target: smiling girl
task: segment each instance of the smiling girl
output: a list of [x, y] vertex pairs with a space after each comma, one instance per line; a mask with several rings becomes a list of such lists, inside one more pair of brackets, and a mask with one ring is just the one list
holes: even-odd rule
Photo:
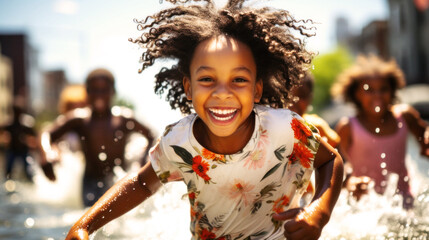
[[[146, 48], [143, 57], [143, 69], [153, 64], [155, 60], [169, 58], [178, 60], [177, 65], [162, 69], [157, 75], [155, 91], [160, 95], [167, 91], [167, 97], [173, 109], [178, 108], [187, 116], [168, 127], [150, 152], [150, 162], [135, 175], [128, 176], [113, 186], [71, 229], [66, 239], [87, 239], [90, 234], [108, 222], [135, 207], [153, 194], [164, 183], [181, 180], [186, 184], [191, 208], [191, 225], [192, 239], [293, 239], [317, 239], [330, 216], [341, 189], [342, 177], [342, 160], [334, 149], [320, 138], [315, 128], [308, 124], [298, 115], [284, 108], [288, 102], [290, 89], [299, 82], [310, 62], [311, 56], [303, 47], [300, 40], [292, 36], [289, 30], [294, 28], [306, 36], [306, 28], [292, 18], [286, 11], [267, 8], [255, 9], [244, 7], [244, 1], [230, 0], [223, 9], [216, 9], [210, 0], [201, 5], [178, 6], [160, 12], [139, 23], [139, 28], [144, 31], [142, 37], [134, 41]], [[299, 206], [300, 197], [305, 190], [313, 169], [316, 173], [316, 192], [312, 202], [306, 207]]]

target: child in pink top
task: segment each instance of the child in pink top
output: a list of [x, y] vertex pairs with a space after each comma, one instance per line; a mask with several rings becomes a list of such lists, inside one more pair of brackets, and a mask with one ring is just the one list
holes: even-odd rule
[[388, 173], [394, 173], [399, 176], [397, 190], [404, 198], [404, 208], [412, 207], [413, 198], [409, 188], [409, 178], [405, 164], [406, 144], [407, 133], [411, 130], [421, 145], [421, 154], [429, 157], [429, 142], [427, 134], [428, 130], [426, 122], [420, 118], [419, 114], [413, 107], [403, 104], [394, 104], [396, 90], [403, 87], [405, 83], [403, 73], [394, 61], [384, 61], [374, 55], [369, 56], [359, 56], [355, 64], [340, 75], [338, 81], [333, 88], [334, 96], [342, 96], [347, 101], [351, 102], [355, 105], [357, 112], [356, 116], [342, 118], [337, 125], [336, 129], [341, 138], [340, 150], [345, 160], [351, 167], [351, 178], [347, 178], [346, 185], [355, 195], [359, 199], [364, 189], [358, 187], [367, 185], [367, 176], [375, 182], [375, 191], [381, 194], [385, 191]]

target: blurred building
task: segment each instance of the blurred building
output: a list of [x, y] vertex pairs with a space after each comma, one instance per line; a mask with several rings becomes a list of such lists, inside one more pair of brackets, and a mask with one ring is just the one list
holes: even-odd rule
[[20, 33], [15, 34], [0, 34], [0, 38], [1, 54], [5, 56], [10, 60], [12, 68], [12, 92], [13, 96], [21, 96], [28, 100], [27, 104], [28, 108], [26, 110], [31, 112], [32, 108], [31, 102], [32, 104], [34, 101], [34, 91], [38, 88], [35, 85], [40, 75], [40, 70], [38, 66], [38, 53], [31, 45], [26, 34]]
[[44, 109], [47, 110], [51, 110], [57, 113], [59, 98], [60, 100], [60, 96], [62, 89], [66, 86], [67, 82], [64, 70], [53, 70], [51, 71], [46, 71], [44, 74], [44, 100], [43, 98], [44, 105]]
[[10, 107], [13, 103], [13, 69], [12, 62], [9, 58], [5, 56], [0, 54], [0, 125], [4, 125], [10, 120], [11, 116], [10, 117], [11, 112], [9, 111]]
[[391, 56], [395, 58], [403, 70], [407, 78], [407, 84], [424, 83], [429, 83], [429, 70], [428, 72], [429, 63], [429, 0], [416, 0], [412, 1], [408, 0], [389, 0], [389, 7], [390, 11], [389, 22], [389, 43]]
[[347, 19], [341, 18], [338, 19], [336, 29], [338, 43], [349, 48], [354, 55], [361, 53], [373, 53], [385, 59], [394, 58], [398, 63], [406, 75], [407, 85], [422, 83], [429, 84], [429, 4], [429, 0], [388, 0], [390, 13], [388, 20], [376, 20], [371, 22], [363, 28], [359, 34], [351, 34], [348, 29]]

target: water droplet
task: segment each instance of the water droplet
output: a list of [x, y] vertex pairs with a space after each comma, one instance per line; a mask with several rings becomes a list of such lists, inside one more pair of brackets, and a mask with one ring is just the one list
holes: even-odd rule
[[376, 133], [379, 133], [380, 132], [380, 128], [377, 127], [375, 130]]
[[368, 84], [364, 84], [363, 87], [363, 88], [365, 91], [369, 89], [369, 85]]
[[122, 161], [120, 158], [115, 158], [114, 160], [114, 164], [117, 166], [121, 165]]
[[[382, 173], [383, 176], [386, 176], [388, 173], [389, 172], [385, 169], [383, 169], [381, 173]], [[386, 184], [386, 183], [385, 182], [385, 184]]]
[[126, 128], [129, 130], [130, 130], [134, 129], [135, 125], [136, 124], [132, 121], [128, 121], [126, 124]]
[[115, 137], [119, 139], [119, 140], [123, 138], [124, 134], [122, 131], [119, 130], [115, 132]]
[[380, 107], [378, 106], [375, 107], [375, 112], [378, 112], [376, 113], [380, 112]]
[[132, 190], [135, 191], [135, 190], [134, 186]]
[[25, 221], [25, 227], [28, 228], [32, 228], [34, 226], [35, 222], [36, 221], [32, 218], [27, 218]]
[[386, 156], [386, 154], [385, 153], [381, 153], [381, 157], [383, 160]]
[[407, 176], [405, 176], [404, 179], [405, 182], [408, 182], [409, 181], [409, 177]]
[[118, 138], [114, 138], [114, 142], [117, 142], [118, 140]]
[[380, 165], [380, 167], [384, 169], [384, 167], [385, 169], [387, 164], [384, 162], [383, 161]]
[[16, 187], [16, 183], [12, 180], [7, 180], [4, 184], [5, 189], [9, 192], [11, 192], [15, 191]]
[[104, 150], [105, 148], [104, 144], [103, 146], [102, 144], [101, 149]]
[[111, 210], [110, 208], [108, 212], [112, 212], [112, 208]]
[[112, 107], [112, 115], [116, 116], [120, 116], [121, 114], [121, 108], [119, 106], [116, 106]]
[[19, 204], [21, 202], [21, 198], [17, 193], [13, 193], [10, 197], [10, 201], [14, 204]]
[[107, 158], [107, 154], [103, 152], [100, 152], [98, 156], [98, 157], [101, 161], [105, 161]]
[[98, 189], [99, 188], [103, 188], [104, 187], [104, 183], [101, 181], [100, 180], [97, 184]]
[[88, 193], [86, 196], [87, 199], [91, 201], [95, 199], [95, 195], [92, 193]]
[[142, 183], [145, 187], [146, 183], [145, 182]]
[[401, 122], [398, 123], [398, 128], [402, 128], [403, 127], [403, 123]]

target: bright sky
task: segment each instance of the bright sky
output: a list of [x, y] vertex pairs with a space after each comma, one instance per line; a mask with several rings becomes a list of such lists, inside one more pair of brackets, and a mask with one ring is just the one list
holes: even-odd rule
[[[159, 0], [128, 0], [124, 1], [110, 0], [93, 0], [89, 1], [79, 0], [0, 0], [0, 33], [27, 33], [30, 43], [39, 53], [38, 59], [41, 70], [51, 70], [62, 69], [66, 71], [66, 76], [72, 83], [82, 83], [88, 72], [95, 67], [106, 67], [113, 72], [117, 80], [116, 86], [118, 95], [134, 103], [138, 118], [161, 131], [164, 126], [179, 118], [180, 114], [171, 112], [168, 103], [153, 94], [153, 77], [156, 72], [155, 67], [141, 74], [136, 73], [140, 66], [138, 60], [141, 52], [136, 45], [128, 42], [128, 38], [140, 36], [133, 19], [141, 19], [166, 7], [171, 5], [167, 3], [160, 4]], [[348, 18], [351, 30], [359, 32], [363, 26], [375, 19], [386, 19], [388, 15], [388, 9], [387, 0], [274, 0], [270, 1], [264, 0], [262, 4], [287, 10], [298, 19], [311, 19], [318, 23], [317, 27], [316, 36], [307, 40], [309, 49], [322, 53], [329, 52], [335, 45], [335, 21], [337, 17], [342, 16]], [[226, 0], [219, 0], [217, 5], [223, 5]]]

